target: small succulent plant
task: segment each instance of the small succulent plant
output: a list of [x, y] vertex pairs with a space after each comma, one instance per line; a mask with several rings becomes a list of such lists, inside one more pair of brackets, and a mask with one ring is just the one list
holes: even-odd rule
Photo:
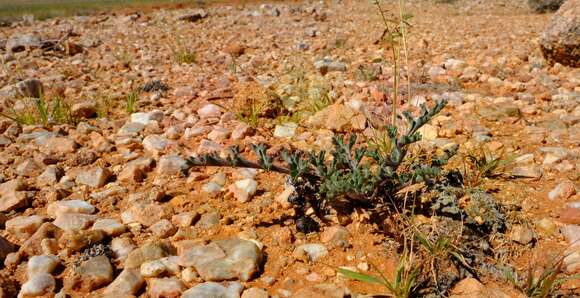
[[441, 167], [455, 154], [455, 150], [448, 150], [441, 156], [434, 158], [428, 163], [411, 164], [403, 170], [398, 169], [407, 156], [408, 146], [420, 140], [422, 135], [417, 131], [445, 107], [447, 101], [439, 101], [432, 109], [422, 106], [420, 115], [415, 118], [408, 112], [403, 113], [408, 123], [407, 131], [399, 136], [397, 127], [390, 126], [386, 127], [390, 143], [391, 152], [384, 152], [357, 144], [357, 134], [338, 135], [333, 138], [334, 149], [330, 151], [308, 152], [297, 151], [291, 152], [283, 152], [284, 165], [275, 164], [274, 158], [267, 154], [265, 145], [252, 145], [257, 157], [257, 161], [250, 161], [242, 156], [238, 147], [231, 147], [228, 157], [222, 157], [217, 153], [210, 153], [202, 156], [189, 158], [189, 166], [220, 166], [257, 168], [289, 175], [288, 181], [296, 190], [289, 200], [296, 210], [298, 231], [309, 232], [318, 229], [317, 222], [306, 215], [306, 210], [312, 207], [316, 214], [322, 214], [325, 208], [332, 205], [337, 200], [347, 200], [353, 204], [374, 205], [391, 201], [397, 191], [410, 184], [437, 176], [441, 173]]

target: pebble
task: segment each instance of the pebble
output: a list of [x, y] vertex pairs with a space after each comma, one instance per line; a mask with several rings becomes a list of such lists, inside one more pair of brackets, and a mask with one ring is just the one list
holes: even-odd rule
[[166, 219], [162, 219], [156, 223], [149, 227], [149, 228], [156, 237], [163, 239], [171, 236], [177, 232], [177, 228], [168, 220]]
[[108, 236], [113, 237], [117, 236], [125, 232], [127, 230], [126, 229], [125, 225], [114, 219], [97, 219], [94, 223], [91, 229], [96, 230], [101, 230], [105, 232]]
[[268, 298], [269, 296], [267, 291], [263, 289], [257, 288], [250, 288], [248, 289], [247, 289], [242, 293], [241, 298]]
[[96, 188], [104, 186], [111, 174], [107, 169], [100, 167], [95, 167], [82, 172], [76, 176], [75, 182], [78, 184], [86, 185], [91, 187]]
[[50, 292], [54, 289], [56, 283], [54, 278], [51, 274], [41, 273], [33, 276], [26, 281], [22, 286], [19, 293], [19, 297], [25, 297], [30, 296], [34, 297], [43, 295]]
[[93, 257], [83, 262], [75, 269], [75, 273], [71, 281], [71, 289], [78, 290], [89, 292], [107, 285], [113, 281], [113, 268], [107, 256], [102, 255]]
[[120, 295], [131, 295], [135, 294], [140, 290], [144, 283], [144, 279], [143, 279], [138, 271], [134, 269], [129, 269], [125, 268], [117, 277], [112, 283], [107, 286], [103, 293], [106, 295], [114, 295], [118, 297]]
[[50, 255], [41, 255], [39, 256], [34, 256], [29, 259], [27, 266], [27, 276], [31, 277], [37, 274], [44, 273], [48, 274], [52, 273], [60, 262], [56, 256]]
[[292, 138], [295, 134], [296, 130], [298, 126], [296, 123], [290, 123], [292, 122], [288, 123], [280, 124], [276, 125], [274, 132], [274, 137], [283, 138]]
[[250, 200], [252, 196], [256, 193], [257, 189], [257, 182], [252, 179], [242, 179], [244, 180], [239, 180], [230, 185], [229, 190], [233, 195], [239, 202], [244, 203]]
[[235, 298], [239, 298], [243, 289], [243, 285], [238, 282], [229, 282], [222, 284], [214, 282], [206, 282], [197, 285], [183, 293], [182, 298], [197, 298], [204, 297]]
[[176, 155], [165, 155], [160, 158], [158, 163], [157, 170], [158, 175], [167, 175], [169, 176], [178, 175], [188, 168], [187, 161], [181, 157]]
[[208, 118], [218, 118], [220, 117], [222, 113], [220, 108], [216, 105], [212, 104], [208, 104], [197, 110], [199, 117], [203, 119]]
[[32, 235], [33, 235], [44, 222], [44, 218], [40, 216], [36, 215], [30, 216], [17, 216], [10, 220], [6, 221], [5, 226], [6, 231], [7, 231], [19, 239], [24, 240], [28, 239]]
[[111, 249], [116, 260], [120, 261], [124, 261], [127, 257], [131, 251], [132, 251], [136, 248], [135, 247], [133, 243], [130, 239], [126, 238], [114, 238], [111, 242]]
[[80, 200], [69, 200], [65, 201], [60, 201], [51, 203], [47, 208], [47, 214], [54, 218], [61, 214], [70, 213], [93, 214], [96, 210], [96, 208], [90, 204], [84, 201]]
[[560, 182], [557, 186], [548, 193], [548, 197], [550, 200], [567, 199], [576, 193], [576, 188], [574, 184], [574, 183], [569, 180], [565, 180], [565, 181]]
[[305, 257], [312, 262], [316, 262], [328, 254], [328, 249], [322, 244], [310, 243], [312, 244], [304, 244], [296, 247], [292, 255], [298, 259], [304, 259]]
[[152, 278], [147, 281], [148, 285], [148, 288], [147, 292], [151, 298], [160, 298], [181, 297], [182, 293], [187, 289], [181, 280], [174, 278]]

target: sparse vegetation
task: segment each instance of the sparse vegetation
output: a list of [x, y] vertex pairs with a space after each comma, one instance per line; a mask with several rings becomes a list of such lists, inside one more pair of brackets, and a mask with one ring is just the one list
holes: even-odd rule
[[21, 100], [23, 107], [18, 109], [11, 107], [6, 111], [0, 112], [0, 116], [14, 121], [22, 125], [40, 125], [46, 127], [53, 124], [68, 124], [75, 125], [77, 121], [72, 115], [70, 110], [70, 106], [66, 103], [60, 97], [56, 97], [49, 101], [47, 101], [43, 95], [38, 98], [27, 98]]
[[126, 97], [125, 102], [126, 112], [129, 114], [136, 112], [136, 105], [139, 98], [139, 92], [135, 90], [135, 91], [130, 92]]

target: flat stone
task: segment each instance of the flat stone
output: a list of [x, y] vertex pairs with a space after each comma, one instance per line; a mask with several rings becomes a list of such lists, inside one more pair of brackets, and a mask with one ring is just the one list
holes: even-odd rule
[[59, 213], [56, 218], [53, 222], [53, 224], [65, 231], [77, 231], [84, 230], [90, 227], [96, 219], [96, 215], [77, 213]]
[[36, 215], [30, 216], [19, 216], [5, 222], [5, 226], [6, 230], [10, 233], [16, 237], [21, 240], [26, 240], [37, 231], [44, 222], [44, 218]]
[[182, 264], [186, 266], [194, 266], [196, 270], [205, 281], [218, 281], [229, 280], [236, 278], [242, 281], [248, 281], [259, 269], [262, 259], [262, 253], [255, 243], [251, 241], [233, 238], [217, 241], [207, 245], [197, 245], [184, 252], [180, 257]]
[[321, 241], [326, 244], [330, 245], [334, 247], [339, 247], [346, 248], [351, 246], [348, 240], [349, 234], [348, 230], [341, 226], [334, 226], [325, 230], [321, 235]]
[[152, 278], [147, 281], [148, 285], [148, 288], [147, 292], [151, 298], [176, 298], [181, 297], [182, 293], [187, 289], [181, 280], [174, 278]]
[[280, 124], [276, 125], [274, 132], [274, 137], [283, 138], [292, 138], [295, 134], [295, 132], [298, 126], [296, 123], [290, 123], [292, 122], [288, 123]]
[[143, 139], [143, 146], [145, 150], [154, 154], [158, 154], [164, 151], [170, 145], [170, 141], [159, 135], [149, 135]]
[[71, 288], [76, 291], [82, 291], [87, 292], [95, 290], [109, 284], [113, 281], [113, 268], [108, 258], [103, 255], [93, 257], [83, 262], [76, 268], [71, 284]]
[[141, 276], [138, 270], [125, 268], [112, 283], [102, 292], [106, 295], [115, 295], [116, 298], [120, 295], [131, 295], [135, 294], [140, 290], [144, 283], [144, 280]]
[[183, 212], [172, 216], [171, 221], [173, 224], [179, 227], [190, 227], [195, 221], [199, 220], [200, 216], [197, 212]]
[[542, 172], [541, 167], [540, 167], [536, 165], [531, 165], [529, 166], [518, 166], [513, 168], [511, 172], [511, 175], [516, 177], [529, 178], [541, 178], [542, 176]]
[[23, 161], [16, 167], [16, 172], [19, 176], [28, 177], [33, 177], [37, 175], [42, 170], [41, 166], [36, 163], [37, 162], [32, 159], [27, 159]]
[[106, 236], [105, 232], [98, 230], [84, 230], [78, 231], [66, 230], [59, 239], [59, 245], [62, 247], [71, 249], [73, 251], [80, 251], [85, 248], [91, 245], [97, 244], [104, 240]]
[[220, 117], [222, 113], [220, 108], [216, 105], [212, 104], [208, 104], [197, 110], [197, 112], [201, 119], [206, 118], [218, 118]]
[[91, 187], [96, 188], [104, 186], [111, 174], [107, 169], [100, 167], [96, 167], [83, 171], [78, 175], [77, 174], [75, 181], [78, 184], [86, 185]]
[[24, 255], [31, 256], [43, 254], [42, 241], [46, 239], [59, 239], [63, 235], [63, 231], [52, 223], [45, 222], [38, 229], [35, 233], [22, 244], [20, 250]]
[[122, 136], [135, 136], [137, 135], [144, 130], [145, 126], [145, 124], [136, 122], [129, 122], [127, 123], [121, 127], [117, 133], [117, 135]]
[[63, 137], [50, 137], [46, 142], [43, 149], [43, 153], [49, 154], [53, 154], [62, 155], [73, 153], [77, 150], [77, 145], [75, 141], [69, 138]]
[[59, 201], [51, 203], [47, 208], [47, 214], [51, 217], [56, 218], [59, 214], [68, 213], [93, 214], [96, 210], [96, 208], [90, 204], [84, 201], [80, 200], [68, 200], [66, 201]]
[[576, 225], [571, 224], [561, 227], [560, 230], [561, 234], [562, 234], [568, 243], [570, 245], [574, 245], [580, 243], [580, 225]]
[[125, 225], [114, 219], [97, 219], [94, 223], [91, 229], [96, 230], [101, 230], [105, 232], [108, 236], [114, 237], [119, 235], [125, 232], [127, 230], [126, 229]]
[[210, 212], [203, 214], [200, 219], [196, 224], [195, 226], [200, 228], [203, 229], [208, 229], [215, 226], [219, 224], [219, 221], [221, 217], [220, 213], [216, 211], [210, 211]]
[[121, 214], [121, 218], [124, 224], [128, 224], [137, 222], [144, 226], [149, 227], [153, 225], [161, 220], [170, 218], [172, 212], [170, 206], [162, 205], [155, 203], [149, 204], [134, 204], [127, 210]]
[[198, 298], [202, 297], [207, 298], [239, 298], [241, 293], [243, 289], [243, 285], [238, 282], [229, 282], [222, 284], [214, 282], [206, 282], [197, 285], [183, 293], [182, 298]]
[[335, 131], [342, 131], [348, 129], [355, 114], [353, 110], [346, 106], [341, 104], [333, 104], [316, 113], [307, 120], [307, 123], [310, 127], [327, 129]]
[[519, 243], [525, 245], [529, 243], [533, 240], [534, 240], [534, 231], [529, 228], [519, 225], [514, 225], [511, 232], [510, 236], [511, 240]]

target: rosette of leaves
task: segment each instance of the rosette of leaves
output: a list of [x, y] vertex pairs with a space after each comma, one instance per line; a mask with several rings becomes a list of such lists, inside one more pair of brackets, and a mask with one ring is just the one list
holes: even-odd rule
[[408, 146], [420, 140], [422, 135], [417, 131], [444, 108], [447, 102], [439, 101], [432, 109], [422, 106], [420, 115], [416, 118], [407, 112], [403, 113], [409, 124], [405, 133], [399, 134], [397, 127], [390, 126], [386, 127], [390, 143], [390, 152], [384, 152], [357, 144], [357, 135], [338, 135], [333, 138], [334, 149], [330, 151], [308, 152], [296, 151], [283, 153], [284, 165], [275, 164], [274, 159], [266, 153], [266, 145], [252, 145], [257, 157], [257, 161], [251, 161], [241, 156], [239, 148], [233, 147], [228, 157], [222, 157], [215, 153], [189, 158], [189, 165], [194, 166], [223, 166], [256, 168], [283, 173], [289, 176], [288, 181], [295, 189], [295, 194], [288, 199], [297, 211], [297, 228], [305, 233], [318, 229], [316, 221], [306, 215], [306, 210], [312, 207], [320, 219], [326, 208], [339, 201], [371, 207], [387, 202], [392, 202], [397, 191], [410, 184], [431, 179], [441, 173], [441, 167], [455, 154], [455, 150], [446, 151], [444, 155], [431, 159], [430, 163], [417, 163], [409, 165], [403, 170], [399, 169], [408, 152]]

